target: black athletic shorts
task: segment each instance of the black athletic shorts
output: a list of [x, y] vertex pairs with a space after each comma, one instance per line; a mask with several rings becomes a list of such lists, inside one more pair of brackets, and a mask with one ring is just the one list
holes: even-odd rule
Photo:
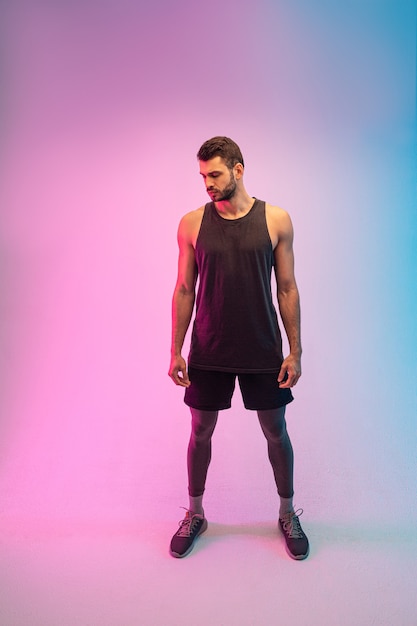
[[293, 400], [291, 389], [280, 389], [277, 380], [279, 371], [272, 373], [234, 373], [199, 369], [189, 366], [188, 371], [191, 384], [185, 391], [184, 403], [195, 409], [213, 411], [231, 408], [231, 401], [235, 387], [236, 376], [239, 383], [245, 408], [251, 410], [266, 410], [278, 408], [287, 404]]

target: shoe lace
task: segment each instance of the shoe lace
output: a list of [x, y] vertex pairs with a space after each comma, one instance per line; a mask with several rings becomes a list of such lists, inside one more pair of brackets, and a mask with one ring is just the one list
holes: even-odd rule
[[301, 527], [299, 520], [299, 516], [301, 516], [303, 512], [303, 509], [299, 509], [296, 511], [290, 513], [282, 518], [282, 523], [285, 531], [289, 537], [295, 539], [299, 539], [303, 538], [304, 534]]
[[197, 522], [197, 517], [187, 510], [186, 517], [179, 522], [179, 529], [176, 533], [178, 537], [189, 537], [193, 531], [193, 527]]

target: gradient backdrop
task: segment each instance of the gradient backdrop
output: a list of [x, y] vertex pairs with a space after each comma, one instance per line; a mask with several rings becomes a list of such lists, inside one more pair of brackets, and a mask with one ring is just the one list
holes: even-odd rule
[[[304, 508], [304, 525], [312, 531], [317, 559], [331, 527], [350, 523], [372, 536], [375, 524], [386, 538], [403, 533], [416, 549], [416, 534], [408, 534], [408, 525], [417, 523], [416, 491], [417, 249], [415, 122], [415, 3], [410, 0], [259, 0], [195, 2], [109, 0], [105, 1], [6, 0], [2, 3], [0, 265], [0, 500], [7, 598], [0, 602], [3, 624], [189, 624], [193, 618], [178, 604], [158, 618], [120, 617], [116, 606], [107, 621], [93, 612], [60, 616], [56, 582], [54, 611], [42, 603], [42, 569], [26, 559], [40, 537], [130, 535], [153, 544], [148, 556], [165, 561], [168, 541], [187, 502], [185, 463], [189, 418], [181, 393], [169, 380], [170, 302], [176, 275], [176, 227], [182, 215], [207, 201], [195, 156], [200, 144], [212, 135], [228, 134], [240, 145], [246, 160], [245, 181], [249, 193], [289, 210], [295, 226], [296, 271], [302, 300], [304, 371], [287, 418], [296, 454], [296, 504]], [[255, 415], [244, 411], [237, 393], [232, 410], [223, 413], [215, 436], [213, 461], [207, 489], [206, 512], [223, 524], [276, 519], [277, 504], [265, 446]], [[404, 602], [390, 596], [388, 577], [371, 589], [383, 599], [369, 603], [369, 621], [297, 618], [292, 607], [287, 613], [301, 624], [369, 624], [376, 604], [384, 606], [377, 624], [416, 625]], [[202, 624], [276, 624], [242, 599], [241, 618], [212, 617]], [[409, 598], [415, 584], [410, 562], [397, 583]], [[148, 581], [146, 559], [141, 565], [152, 604], [160, 595]], [[166, 588], [179, 583], [174, 574]]]

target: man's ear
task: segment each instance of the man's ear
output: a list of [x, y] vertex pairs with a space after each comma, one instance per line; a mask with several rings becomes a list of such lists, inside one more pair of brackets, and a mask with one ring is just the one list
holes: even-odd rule
[[234, 171], [235, 177], [237, 180], [243, 177], [244, 168], [242, 164], [241, 163], [237, 163], [234, 167]]

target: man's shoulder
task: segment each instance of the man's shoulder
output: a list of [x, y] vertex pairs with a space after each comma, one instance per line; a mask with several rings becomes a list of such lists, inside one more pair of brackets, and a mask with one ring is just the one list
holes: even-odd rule
[[181, 222], [191, 222], [191, 223], [196, 220], [201, 219], [204, 212], [205, 206], [206, 205], [204, 205], [200, 207], [187, 213], [181, 218]]
[[181, 218], [178, 229], [178, 236], [187, 240], [191, 239], [191, 240], [195, 241], [196, 237], [200, 228], [204, 212], [204, 205], [196, 209], [187, 213]]
[[278, 206], [273, 205], [266, 202], [265, 205], [265, 210], [268, 217], [279, 220], [285, 220], [289, 219], [289, 215], [287, 211], [282, 208]]
[[265, 208], [267, 224], [271, 239], [275, 247], [279, 241], [291, 241], [293, 236], [293, 228], [290, 216], [287, 211], [286, 211], [280, 207], [266, 203]]

